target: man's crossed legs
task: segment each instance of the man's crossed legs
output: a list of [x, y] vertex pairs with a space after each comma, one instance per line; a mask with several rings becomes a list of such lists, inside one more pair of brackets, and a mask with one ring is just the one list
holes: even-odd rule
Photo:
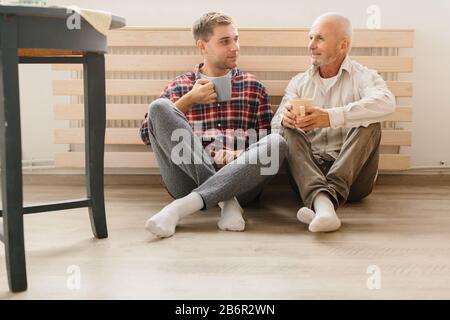
[[[157, 99], [150, 105], [148, 120], [151, 144], [161, 171], [162, 178], [170, 194], [176, 199], [152, 217], [146, 223], [147, 230], [159, 237], [168, 237], [174, 234], [177, 225], [180, 219], [203, 209], [208, 209], [217, 205], [221, 206], [221, 217], [218, 223], [219, 229], [231, 231], [243, 231], [245, 227], [245, 222], [242, 216], [243, 212], [240, 204], [244, 205], [251, 202], [261, 193], [263, 188], [278, 171], [287, 153], [287, 143], [280, 134], [270, 134], [253, 144], [233, 161], [216, 171], [211, 158], [203, 149], [201, 140], [194, 132], [181, 111], [168, 99]], [[175, 131], [180, 132], [181, 129], [186, 138], [179, 142], [174, 140], [172, 135]], [[172, 161], [180, 155], [173, 151], [183, 149], [182, 161]]]

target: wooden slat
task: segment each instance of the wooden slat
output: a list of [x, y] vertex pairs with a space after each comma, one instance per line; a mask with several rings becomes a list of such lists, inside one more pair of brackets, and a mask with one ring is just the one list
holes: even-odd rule
[[[106, 95], [113, 96], [151, 96], [160, 95], [170, 80], [106, 80]], [[83, 80], [53, 80], [53, 95], [58, 96], [83, 96]]]
[[392, 114], [382, 119], [385, 121], [392, 121], [407, 122], [411, 122], [412, 120], [412, 107], [410, 106], [397, 106], [395, 112]]
[[[104, 163], [105, 168], [159, 168], [153, 152], [105, 152]], [[74, 168], [84, 168], [85, 164], [85, 152], [64, 152], [55, 154], [55, 167]]]
[[[152, 47], [193, 47], [195, 44], [190, 28], [158, 28], [136, 27], [122, 28], [124, 29], [110, 31], [108, 34], [108, 46]], [[307, 47], [309, 28], [284, 29], [280, 28], [262, 28], [258, 29], [252, 28], [239, 28], [240, 38], [240, 45], [243, 47]], [[363, 29], [355, 29], [352, 47], [379, 48], [409, 48], [413, 47], [414, 41], [414, 30], [408, 29], [383, 29], [379, 30]]]
[[[157, 162], [154, 156], [154, 152], [109, 152], [105, 153], [105, 168], [157, 168], [158, 166]], [[410, 156], [401, 154], [381, 154], [380, 156], [379, 169], [383, 171], [402, 170], [407, 170], [410, 166]], [[73, 168], [84, 168], [85, 162], [85, 152], [66, 152], [64, 153], [57, 153], [55, 156], [55, 163], [56, 167]]]
[[381, 171], [395, 171], [408, 170], [410, 167], [410, 157], [409, 155], [401, 154], [380, 154], [379, 169]]
[[412, 82], [408, 81], [386, 81], [386, 83], [388, 87], [396, 97], [402, 98], [403, 97], [412, 97], [413, 95], [413, 86]]
[[[138, 79], [134, 80], [127, 80], [111, 79], [106, 81], [106, 94], [110, 96], [154, 96], [159, 95], [170, 80], [142, 80]], [[53, 80], [53, 95], [58, 96], [83, 96], [83, 84], [82, 80]], [[413, 92], [412, 82], [404, 81], [387, 81], [386, 83], [395, 96], [400, 97], [411, 97]], [[284, 96], [284, 91], [289, 81], [290, 80], [261, 80], [266, 86], [270, 95], [273, 96]]]
[[[138, 145], [142, 144], [139, 134], [139, 128], [106, 128], [105, 144], [117, 144]], [[381, 142], [381, 146], [411, 146], [411, 131], [407, 130], [383, 130]], [[84, 144], [84, 128], [70, 128], [68, 129], [55, 129], [54, 134], [54, 139], [56, 144]]]
[[[141, 145], [142, 141], [139, 136], [139, 128], [107, 128], [105, 138], [105, 144], [114, 144], [118, 145], [122, 144], [131, 145]], [[84, 144], [84, 128], [72, 128], [68, 129], [54, 129], [54, 142], [57, 144]]]
[[382, 131], [381, 146], [411, 146], [412, 135], [410, 130], [390, 130], [386, 129]]
[[[240, 42], [241, 46], [258, 47], [307, 47], [309, 41], [308, 37], [309, 29], [276, 30], [272, 29], [264, 30], [241, 30], [240, 35]], [[391, 47], [396, 48], [413, 47], [414, 37], [414, 30], [382, 30], [354, 29], [353, 48], [387, 48]]]
[[[106, 55], [105, 60], [106, 71], [166, 71], [183, 72], [190, 71], [194, 65], [202, 62], [202, 57], [198, 55]], [[266, 71], [281, 72], [302, 72], [310, 68], [311, 64], [309, 56], [281, 56], [241, 56], [239, 59], [239, 67], [243, 70], [251, 72], [262, 72]], [[405, 73], [413, 71], [413, 60], [411, 57], [393, 56], [354, 56], [352, 59], [366, 66], [379, 72], [400, 72]], [[55, 64], [52, 69], [59, 71], [81, 71], [83, 67], [79, 64]]]
[[[107, 104], [106, 109], [106, 116], [107, 120], [142, 120], [144, 116], [148, 109], [148, 104]], [[80, 104], [59, 104], [54, 106], [54, 120], [80, 120], [84, 119], [84, 105]]]
[[[412, 82], [406, 81], [386, 81], [386, 83], [389, 88], [396, 97], [412, 97], [413, 91], [413, 87]], [[283, 96], [285, 92], [285, 88], [286, 88], [290, 80], [260, 80], [266, 87], [268, 91], [270, 96]]]
[[108, 46], [131, 47], [191, 47], [195, 46], [195, 42], [193, 38], [192, 31], [187, 28], [165, 28], [167, 29], [159, 28], [139, 28], [128, 27], [118, 30], [108, 31], [107, 42]]
[[[148, 104], [108, 104], [106, 107], [107, 112], [106, 116], [108, 120], [142, 120], [148, 109]], [[84, 119], [84, 106], [81, 104], [69, 104], [61, 105], [59, 104], [54, 106], [54, 116], [55, 120], [79, 120]], [[412, 121], [412, 107], [408, 106], [397, 106], [395, 113], [384, 118], [383, 121], [397, 121], [408, 122]], [[274, 111], [278, 108], [278, 104], [271, 107]]]

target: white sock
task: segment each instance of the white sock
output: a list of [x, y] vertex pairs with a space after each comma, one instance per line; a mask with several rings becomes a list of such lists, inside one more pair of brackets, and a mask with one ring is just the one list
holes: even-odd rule
[[341, 222], [337, 216], [335, 211], [334, 206], [327, 193], [321, 191], [316, 197], [313, 202], [315, 216], [309, 226], [309, 231], [314, 232], [329, 232], [338, 230], [341, 226]]
[[175, 200], [165, 207], [159, 212], [146, 221], [145, 228], [158, 237], [170, 237], [175, 233], [175, 229], [180, 219], [196, 212], [202, 209], [204, 205], [202, 197], [197, 192], [193, 192], [182, 198]]
[[308, 225], [311, 223], [315, 216], [315, 212], [307, 207], [303, 207], [298, 210], [297, 215], [298, 220], [303, 223]]
[[221, 207], [221, 217], [218, 222], [218, 226], [221, 230], [228, 231], [244, 231], [245, 227], [245, 221], [242, 216], [243, 210], [239, 204], [236, 198], [232, 198], [234, 199], [229, 200], [219, 203], [219, 207]]

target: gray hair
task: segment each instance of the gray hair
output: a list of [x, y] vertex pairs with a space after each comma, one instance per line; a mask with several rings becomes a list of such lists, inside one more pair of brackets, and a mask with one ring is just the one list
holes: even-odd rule
[[349, 47], [346, 53], [350, 52], [351, 48], [352, 41], [353, 35], [353, 29], [351, 21], [348, 18], [341, 14], [337, 12], [328, 12], [326, 13], [321, 15], [317, 18], [314, 20], [313, 25], [321, 21], [326, 20], [330, 21], [330, 20], [339, 25], [339, 31], [341, 38], [342, 39], [347, 38], [349, 42]]

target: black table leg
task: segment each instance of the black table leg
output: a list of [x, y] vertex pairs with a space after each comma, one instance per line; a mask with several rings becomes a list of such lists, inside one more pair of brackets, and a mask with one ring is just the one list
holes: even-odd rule
[[22, 181], [21, 136], [18, 68], [17, 45], [17, 27], [15, 18], [2, 18], [0, 20], [0, 143], [2, 174], [3, 228], [3, 239], [4, 243], [9, 286], [11, 291], [18, 292], [26, 290], [27, 285], [22, 206], [23, 206]]
[[104, 195], [104, 148], [106, 117], [105, 75], [105, 69], [104, 54], [88, 53], [85, 58], [84, 67], [84, 92], [85, 114], [85, 137], [86, 159], [87, 191], [87, 195], [91, 202], [89, 211], [93, 233], [96, 238], [105, 238], [108, 236], [105, 212]]

